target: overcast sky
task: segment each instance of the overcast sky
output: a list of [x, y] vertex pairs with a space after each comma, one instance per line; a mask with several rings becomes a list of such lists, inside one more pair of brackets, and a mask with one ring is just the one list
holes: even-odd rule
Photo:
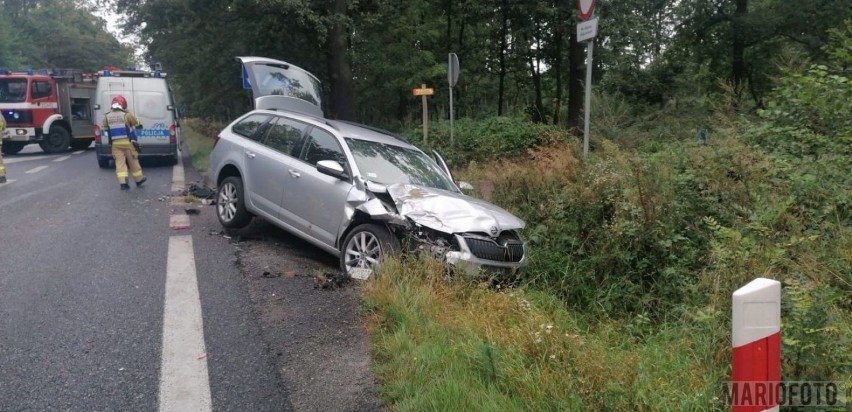
[[122, 15], [118, 15], [106, 8], [101, 8], [93, 14], [95, 14], [105, 19], [107, 23], [107, 30], [111, 33], [121, 42], [135, 47], [135, 52], [136, 60], [146, 66], [143, 61], [144, 51], [139, 44], [138, 38], [135, 36], [125, 36], [118, 27], [125, 17]]

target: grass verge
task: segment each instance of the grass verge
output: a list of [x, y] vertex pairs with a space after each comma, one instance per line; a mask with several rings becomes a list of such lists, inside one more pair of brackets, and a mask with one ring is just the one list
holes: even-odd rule
[[214, 145], [214, 141], [216, 134], [225, 126], [218, 122], [211, 122], [203, 119], [191, 118], [184, 120], [181, 132], [181, 136], [187, 148], [192, 166], [203, 173], [207, 171], [209, 164], [209, 157]]
[[521, 288], [497, 289], [447, 278], [441, 264], [426, 258], [389, 261], [371, 282], [364, 285], [363, 302], [368, 314], [376, 371], [383, 386], [384, 404], [393, 410], [671, 410], [723, 408], [723, 393], [715, 384], [721, 380], [713, 356], [714, 338], [724, 337], [726, 331], [717, 329], [718, 321], [697, 318], [689, 324], [658, 324], [655, 330], [636, 336], [634, 324], [603, 319], [587, 319], [566, 309], [564, 304], [551, 295]]

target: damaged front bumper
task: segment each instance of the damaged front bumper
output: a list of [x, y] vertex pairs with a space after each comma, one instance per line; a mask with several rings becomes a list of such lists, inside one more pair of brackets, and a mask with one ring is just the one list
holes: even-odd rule
[[409, 249], [425, 251], [435, 258], [441, 259], [471, 275], [482, 273], [515, 276], [527, 263], [526, 245], [516, 231], [524, 227], [524, 222], [495, 205], [461, 194], [404, 184], [388, 186], [367, 185], [367, 191], [350, 195], [349, 203], [352, 211], [344, 224], [348, 226], [355, 211], [368, 215], [372, 220], [384, 222]]
[[470, 235], [460, 235], [456, 234], [455, 238], [460, 250], [456, 251], [446, 251], [445, 256], [446, 262], [462, 269], [470, 275], [477, 275], [481, 272], [510, 276], [518, 273], [527, 263], [527, 257], [524, 243], [519, 240], [506, 242], [502, 244], [494, 239]]

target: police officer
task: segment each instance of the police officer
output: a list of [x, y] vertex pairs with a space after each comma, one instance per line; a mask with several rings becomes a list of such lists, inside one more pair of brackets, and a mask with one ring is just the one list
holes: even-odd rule
[[8, 137], [5, 129], [6, 127], [5, 118], [0, 113], [0, 184], [6, 183], [7, 181], [5, 172], [5, 168], [2, 157], [2, 141]]
[[147, 179], [143, 174], [138, 158], [138, 152], [135, 146], [135, 135], [134, 130], [143, 128], [140, 122], [131, 112], [127, 111], [127, 100], [121, 95], [113, 97], [111, 111], [106, 114], [103, 123], [103, 127], [107, 131], [112, 149], [112, 154], [115, 160], [116, 174], [122, 190], [129, 190], [128, 177], [128, 167], [137, 187], [141, 187]]

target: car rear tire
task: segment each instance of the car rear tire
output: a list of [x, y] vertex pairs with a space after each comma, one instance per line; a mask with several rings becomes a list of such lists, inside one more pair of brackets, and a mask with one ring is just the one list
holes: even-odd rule
[[359, 278], [367, 278], [378, 266], [382, 258], [387, 255], [399, 251], [400, 247], [399, 241], [386, 227], [370, 223], [357, 226], [348, 234], [343, 244], [340, 256], [341, 269], [348, 275]]
[[49, 154], [55, 154], [67, 151], [71, 143], [71, 137], [69, 132], [62, 127], [58, 126], [50, 127], [50, 132], [39, 144], [43, 151]]
[[245, 204], [243, 183], [240, 177], [232, 176], [223, 180], [218, 187], [216, 198], [216, 209], [219, 222], [226, 228], [241, 228], [247, 226], [250, 222], [253, 216], [245, 209]]
[[110, 167], [110, 159], [106, 157], [102, 157], [98, 156], [97, 158], [98, 166], [105, 169]]

